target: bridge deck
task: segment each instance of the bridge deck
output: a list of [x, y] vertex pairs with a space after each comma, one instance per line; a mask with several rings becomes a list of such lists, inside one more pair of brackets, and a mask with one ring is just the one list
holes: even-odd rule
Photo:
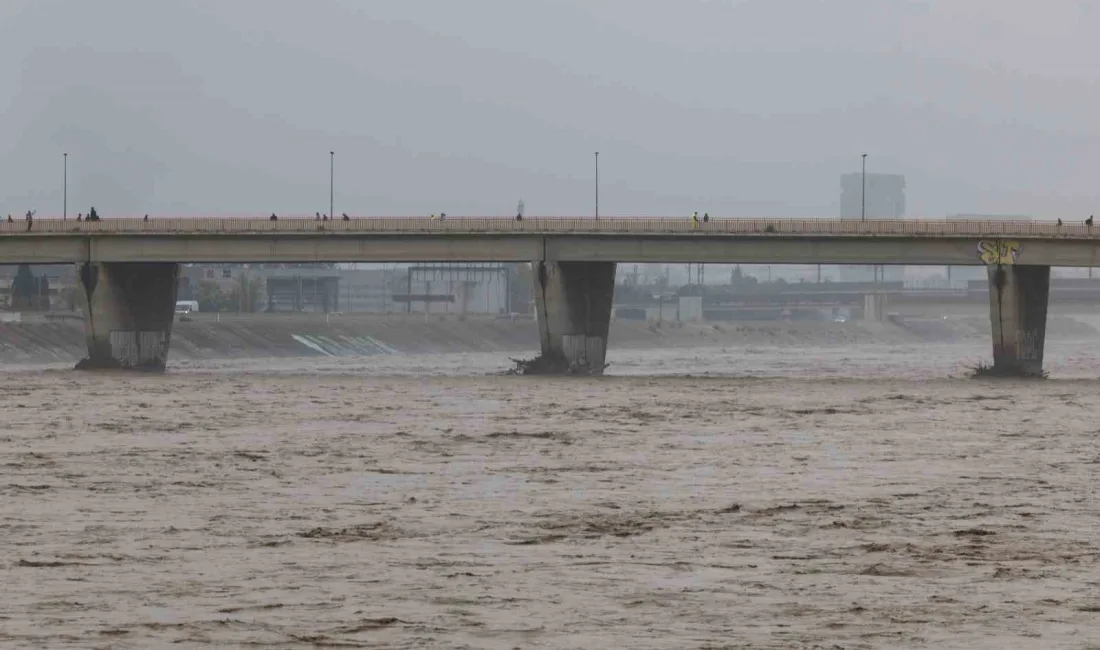
[[225, 218], [154, 218], [149, 220], [117, 218], [94, 222], [35, 220], [28, 231], [26, 222], [0, 223], [0, 263], [129, 262], [237, 262], [246, 263], [351, 262], [518, 262], [540, 260], [564, 262], [872, 264], [1100, 266], [1100, 230], [1080, 223], [1060, 226], [1053, 222], [797, 219], [715, 219], [697, 225], [685, 218], [561, 218], [533, 217], [523, 219], [453, 217], [442, 221], [425, 218], [366, 218], [319, 222], [311, 218], [263, 219]]
[[401, 217], [356, 218], [348, 220], [317, 221], [311, 218], [281, 218], [277, 220], [241, 218], [152, 218], [148, 221], [128, 218], [110, 218], [95, 222], [36, 218], [28, 231], [26, 220], [0, 221], [0, 235], [5, 237], [159, 235], [239, 236], [244, 235], [414, 235], [421, 234], [444, 235], [604, 235], [657, 236], [680, 235], [728, 235], [774, 237], [854, 238], [869, 237], [933, 238], [971, 238], [1004, 237], [1023, 239], [1100, 239], [1100, 226], [1090, 227], [1081, 222], [1059, 225], [1052, 221], [957, 221], [912, 219], [890, 220], [812, 219], [734, 219], [716, 218], [695, 225], [687, 218], [645, 218], [615, 217], [599, 218], [528, 217], [519, 222], [511, 218], [475, 217], [448, 217], [443, 220]]

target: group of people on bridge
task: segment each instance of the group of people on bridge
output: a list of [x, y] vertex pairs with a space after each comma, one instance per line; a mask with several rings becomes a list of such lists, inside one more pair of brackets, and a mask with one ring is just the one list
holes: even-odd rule
[[[700, 219], [697, 211], [692, 213], [692, 223], [693, 229], [697, 229], [700, 223]], [[703, 223], [706, 223], [710, 221], [709, 213], [704, 213], [702, 220]]]
[[[78, 222], [99, 222], [101, 218], [93, 206], [86, 217], [82, 213], [78, 213], [76, 220]], [[36, 210], [28, 210], [25, 214], [26, 229], [28, 232], [32, 230], [34, 221], [34, 217], [36, 214]], [[10, 213], [7, 216], [7, 223], [15, 223]], [[148, 222], [148, 214], [143, 218]]]

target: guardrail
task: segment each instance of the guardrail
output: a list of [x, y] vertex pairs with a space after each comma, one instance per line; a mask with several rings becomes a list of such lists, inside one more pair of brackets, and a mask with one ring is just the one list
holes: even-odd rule
[[488, 217], [448, 217], [442, 220], [425, 217], [384, 217], [321, 221], [310, 218], [251, 219], [247, 218], [185, 218], [171, 217], [150, 219], [110, 218], [94, 222], [52, 219], [0, 221], [0, 236], [98, 236], [155, 234], [162, 235], [325, 234], [416, 234], [505, 235], [514, 233], [620, 235], [663, 235], [668, 234], [705, 236], [709, 234], [756, 236], [915, 237], [933, 238], [992, 237], [1100, 239], [1100, 226], [1088, 226], [1081, 222], [1061, 225], [1053, 222], [919, 220], [915, 219], [883, 220], [821, 219], [739, 219], [713, 218], [708, 222], [694, 223], [688, 218], [645, 218], [619, 217], [599, 218], [527, 217], [520, 221], [510, 218]]

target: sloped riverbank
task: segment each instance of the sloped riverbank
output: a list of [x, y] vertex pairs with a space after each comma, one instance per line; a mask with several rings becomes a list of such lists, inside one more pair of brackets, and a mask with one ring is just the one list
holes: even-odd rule
[[[332, 357], [469, 352], [534, 352], [539, 348], [537, 325], [532, 319], [448, 318], [399, 315], [301, 315], [265, 314], [219, 316], [202, 314], [176, 322], [172, 337], [171, 360], [328, 356]], [[696, 323], [656, 326], [637, 321], [614, 320], [610, 335], [612, 348], [660, 348], [745, 346], [822, 346], [866, 343], [902, 344], [926, 341], [942, 342], [976, 340], [989, 336], [989, 322], [977, 316], [950, 320], [906, 320], [901, 323], [762, 322], [746, 323]], [[21, 322], [0, 322], [0, 364], [75, 362], [86, 354], [82, 319], [78, 316], [58, 318], [24, 315]], [[1052, 338], [1088, 338], [1099, 334], [1093, 326], [1071, 317], [1051, 316], [1048, 335]]]

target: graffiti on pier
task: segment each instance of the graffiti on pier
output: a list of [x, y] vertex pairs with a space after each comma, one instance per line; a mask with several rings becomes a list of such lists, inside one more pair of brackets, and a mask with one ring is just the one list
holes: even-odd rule
[[1018, 241], [996, 240], [982, 240], [978, 242], [977, 250], [979, 257], [983, 263], [988, 266], [1001, 265], [1011, 265], [1015, 263], [1020, 250], [1020, 245]]
[[1043, 345], [1043, 331], [1039, 329], [1032, 329], [1030, 330], [1017, 330], [1017, 359], [1022, 360], [1037, 361], [1042, 359]]

